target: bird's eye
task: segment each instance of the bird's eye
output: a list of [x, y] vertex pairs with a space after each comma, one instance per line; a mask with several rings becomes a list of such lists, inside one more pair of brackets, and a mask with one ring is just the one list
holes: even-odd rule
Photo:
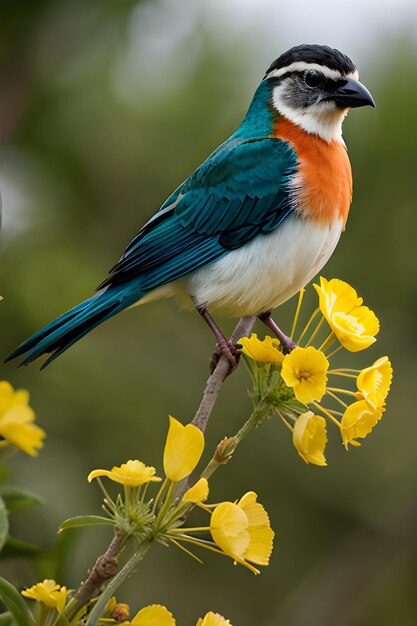
[[322, 82], [324, 78], [323, 74], [319, 71], [315, 70], [310, 70], [305, 72], [304, 79], [308, 87], [314, 88], [319, 86]]

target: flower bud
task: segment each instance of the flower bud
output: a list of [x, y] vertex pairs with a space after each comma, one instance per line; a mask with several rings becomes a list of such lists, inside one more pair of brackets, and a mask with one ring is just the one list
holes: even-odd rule
[[122, 622], [128, 619], [130, 614], [130, 610], [128, 605], [124, 603], [118, 603], [115, 608], [112, 614], [112, 618], [117, 622]]
[[226, 437], [221, 440], [216, 449], [214, 456], [215, 461], [220, 464], [224, 464], [228, 462], [232, 456], [236, 448], [238, 443], [235, 437]]

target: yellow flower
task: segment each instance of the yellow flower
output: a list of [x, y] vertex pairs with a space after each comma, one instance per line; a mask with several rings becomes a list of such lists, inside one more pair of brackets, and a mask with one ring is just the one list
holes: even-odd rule
[[282, 353], [278, 349], [279, 343], [278, 339], [272, 338], [270, 336], [266, 336], [263, 341], [258, 339], [257, 334], [253, 333], [250, 338], [246, 337], [241, 338], [238, 343], [242, 345], [242, 350], [243, 354], [256, 361], [262, 363], [281, 363], [284, 357]]
[[391, 364], [387, 356], [380, 358], [371, 366], [362, 370], [357, 379], [357, 388], [365, 399], [373, 409], [383, 406], [385, 400], [388, 394], [391, 385], [393, 372]]
[[307, 348], [298, 347], [284, 357], [281, 373], [283, 379], [287, 386], [292, 387], [297, 400], [305, 404], [314, 401], [320, 401], [326, 391], [327, 373], [329, 363], [324, 353], [311, 346]]
[[191, 424], [184, 426], [176, 419], [171, 416], [169, 417], [170, 423], [165, 446], [163, 459], [164, 469], [167, 478], [175, 482], [179, 481], [192, 473], [200, 459], [204, 449], [204, 435], [197, 427]]
[[320, 309], [338, 340], [348, 351], [355, 352], [365, 349], [376, 341], [375, 336], [379, 331], [379, 322], [373, 311], [363, 305], [363, 299], [357, 296], [356, 291], [347, 283], [337, 279], [327, 280], [321, 277], [320, 286], [313, 284], [319, 296], [319, 303]]
[[182, 500], [185, 502], [196, 503], [203, 502], [208, 499], [209, 491], [209, 487], [207, 479], [203, 477], [193, 486], [187, 490], [183, 496]]
[[310, 410], [298, 417], [295, 423], [293, 434], [293, 443], [299, 454], [306, 463], [310, 463], [321, 466], [326, 466], [327, 464], [324, 454], [324, 450], [327, 442], [327, 435], [326, 422], [323, 417], [315, 415]]
[[155, 604], [146, 607], [140, 610], [133, 619], [131, 622], [124, 622], [124, 625], [139, 626], [175, 626], [176, 622], [171, 612], [164, 606]]
[[138, 487], [149, 482], [158, 482], [162, 479], [156, 476], [155, 475], [155, 467], [147, 466], [142, 462], [137, 460], [129, 460], [128, 462], [119, 466], [115, 466], [110, 470], [97, 469], [92, 471], [88, 476], [88, 481], [90, 482], [95, 478], [105, 476], [111, 480], [120, 484], [131, 487]]
[[53, 580], [49, 579], [45, 579], [42, 583], [39, 583], [21, 592], [24, 597], [40, 602], [49, 608], [54, 608], [61, 614], [64, 609], [68, 592], [65, 586], [62, 587]]
[[0, 437], [4, 438], [3, 444], [12, 445], [31, 456], [36, 456], [39, 450], [43, 445], [43, 440], [47, 434], [39, 427], [33, 423], [35, 419], [35, 413], [29, 405], [29, 395], [27, 391], [23, 390], [18, 390], [14, 391], [13, 387], [7, 381], [0, 381]]
[[355, 446], [362, 445], [355, 438], [365, 438], [371, 432], [373, 428], [381, 418], [382, 414], [382, 407], [376, 410], [370, 407], [368, 403], [364, 400], [360, 400], [350, 405], [346, 410], [342, 418], [341, 425], [341, 431], [343, 443], [347, 449], [349, 443]]
[[231, 622], [222, 617], [219, 613], [208, 612], [203, 618], [199, 618], [197, 622], [196, 626], [232, 626]]
[[260, 565], [268, 565], [273, 545], [274, 532], [271, 528], [268, 515], [263, 506], [257, 502], [257, 495], [253, 492], [247, 492], [238, 503], [224, 502], [218, 505], [212, 513], [210, 524], [210, 532], [214, 540], [223, 552], [250, 569], [256, 574], [260, 572], [247, 561]]

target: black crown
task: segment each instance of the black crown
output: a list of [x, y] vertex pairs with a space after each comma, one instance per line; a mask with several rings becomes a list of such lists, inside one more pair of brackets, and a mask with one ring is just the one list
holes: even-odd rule
[[336, 49], [331, 48], [325, 45], [311, 44], [303, 44], [292, 48], [282, 54], [271, 64], [266, 73], [267, 74], [273, 70], [280, 69], [288, 66], [296, 62], [315, 63], [319, 65], [325, 66], [331, 69], [337, 70], [343, 74], [348, 74], [355, 71], [356, 67], [350, 58]]

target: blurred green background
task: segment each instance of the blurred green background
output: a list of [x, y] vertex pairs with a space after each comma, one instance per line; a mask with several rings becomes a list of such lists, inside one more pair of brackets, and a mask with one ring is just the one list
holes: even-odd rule
[[[414, 389], [417, 374], [415, 321], [417, 312], [416, 193], [417, 16], [414, 2], [295, 2], [288, 6], [269, 0], [252, 1], [119, 0], [25, 1], [1, 2], [0, 37], [0, 179], [4, 211], [0, 291], [6, 299], [1, 304], [1, 357], [45, 323], [91, 294], [137, 230], [171, 192], [240, 122], [256, 85], [269, 63], [285, 49], [300, 42], [325, 42], [351, 54], [361, 70], [361, 78], [374, 95], [378, 108], [353, 111], [343, 127], [354, 172], [354, 199], [347, 230], [323, 275], [349, 280], [380, 317], [382, 328], [376, 346], [366, 353], [344, 358], [343, 365], [360, 368], [386, 353], [392, 358], [396, 376], [386, 415], [362, 447], [345, 452], [333, 430], [326, 469], [305, 465], [294, 451], [288, 433], [279, 421], [268, 423], [242, 444], [232, 463], [217, 474], [211, 485], [214, 500], [238, 498], [244, 491], [254, 488], [269, 511], [277, 536], [272, 562], [258, 577], [224, 559], [204, 554], [204, 567], [171, 549], [156, 548], [119, 596], [136, 610], [148, 603], [166, 603], [181, 624], [191, 624], [209, 608], [221, 612], [237, 626], [281, 624], [287, 626], [409, 626], [417, 624], [416, 551], [417, 426]], [[39, 423], [49, 436], [37, 461], [21, 455], [12, 460], [13, 482], [43, 495], [46, 505], [14, 516], [13, 534], [51, 549], [59, 522], [75, 514], [100, 512], [100, 492], [86, 481], [88, 471], [137, 457], [160, 468], [168, 413], [188, 422], [197, 407], [207, 375], [207, 363], [214, 344], [200, 317], [181, 312], [169, 300], [124, 313], [96, 330], [43, 372], [36, 366], [17, 370], [14, 364], [1, 367], [1, 377], [30, 390]], [[245, 369], [241, 368], [224, 387], [208, 430], [206, 456], [221, 437], [234, 432], [250, 410]], [[77, 532], [59, 582], [74, 588], [109, 539], [109, 529]], [[2, 560], [0, 573], [19, 585], [30, 585], [41, 575], [55, 575], [52, 556], [39, 570], [24, 560]], [[287, 329], [295, 303], [290, 301], [277, 315]], [[223, 327], [231, 331], [234, 322], [221, 320]]]

